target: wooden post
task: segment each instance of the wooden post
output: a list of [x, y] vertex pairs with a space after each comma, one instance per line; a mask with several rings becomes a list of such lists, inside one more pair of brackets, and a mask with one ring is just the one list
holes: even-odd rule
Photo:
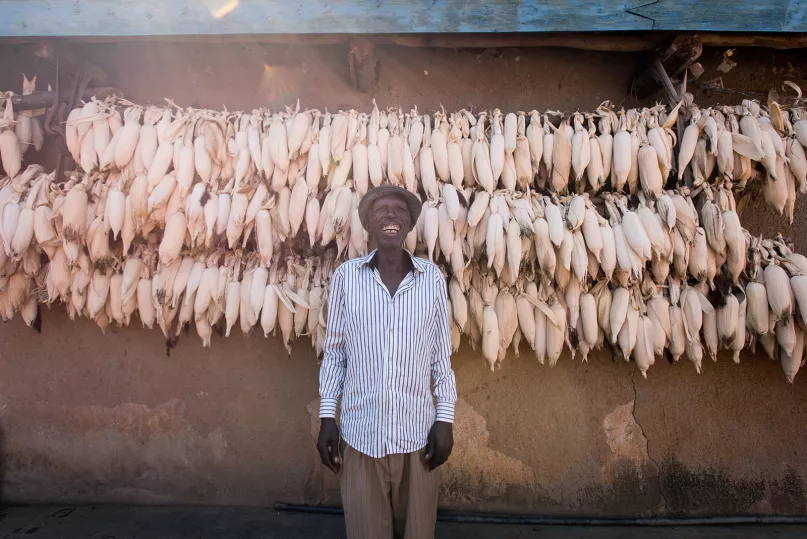
[[662, 86], [669, 92], [670, 79], [674, 81], [681, 77], [687, 68], [699, 58], [702, 52], [702, 41], [697, 35], [687, 35], [685, 36], [678, 36], [668, 45], [657, 52], [650, 67], [642, 70], [634, 79], [631, 85], [631, 89], [635, 96], [640, 99], [648, 97]]
[[375, 59], [374, 52], [375, 44], [368, 39], [361, 37], [353, 37], [348, 42], [348, 58], [350, 77], [353, 88], [363, 93], [368, 93], [376, 86], [379, 64]]

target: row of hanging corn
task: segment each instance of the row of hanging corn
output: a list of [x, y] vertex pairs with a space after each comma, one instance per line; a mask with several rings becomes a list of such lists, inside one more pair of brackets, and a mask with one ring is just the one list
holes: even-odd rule
[[93, 101], [72, 111], [66, 124], [66, 142], [78, 169], [60, 180], [35, 165], [23, 170], [21, 156], [32, 142], [8, 101], [0, 134], [0, 157], [7, 176], [1, 183], [0, 313], [6, 320], [19, 311], [30, 324], [40, 303], [64, 302], [71, 318], [86, 316], [102, 327], [128, 324], [135, 311], [147, 328], [157, 324], [170, 339], [192, 321], [205, 346], [217, 324], [227, 336], [237, 322], [244, 334], [260, 323], [265, 336], [279, 329], [288, 352], [295, 337], [308, 337], [321, 354], [327, 321], [328, 279], [341, 260], [368, 253], [368, 237], [358, 218], [358, 200], [371, 186], [388, 183], [404, 186], [425, 200], [421, 218], [406, 240], [407, 249], [440, 265], [447, 277], [454, 348], [463, 332], [492, 368], [500, 366], [508, 347], [530, 346], [541, 363], [555, 364], [565, 345], [585, 360], [589, 351], [606, 345], [645, 372], [665, 350], [675, 361], [684, 355], [700, 371], [704, 354], [715, 360], [722, 347], [738, 361], [740, 350], [759, 341], [770, 357], [779, 359], [790, 382], [802, 363], [807, 305], [807, 259], [791, 251], [782, 238], [761, 240], [741, 228], [734, 193], [761, 189], [767, 202], [792, 217], [796, 191], [807, 189], [807, 122], [797, 104], [788, 109], [745, 101], [739, 107], [684, 108], [688, 123], [677, 146], [674, 128], [682, 106], [613, 111], [606, 102], [591, 114], [468, 112], [423, 114], [396, 109], [329, 113], [301, 110], [236, 112], [138, 106], [121, 100]]

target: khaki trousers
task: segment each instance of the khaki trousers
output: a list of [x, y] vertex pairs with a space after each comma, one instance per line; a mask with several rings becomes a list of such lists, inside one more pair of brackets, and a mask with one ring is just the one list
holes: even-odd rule
[[343, 453], [340, 477], [341, 493], [348, 539], [433, 539], [436, 521], [439, 479], [437, 470], [429, 472], [424, 460], [425, 449], [407, 454], [395, 454], [377, 459], [365, 455], [342, 442]]

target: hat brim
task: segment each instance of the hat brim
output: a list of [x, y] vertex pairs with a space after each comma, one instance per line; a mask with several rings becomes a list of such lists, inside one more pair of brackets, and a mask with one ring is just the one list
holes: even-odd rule
[[370, 218], [370, 211], [375, 201], [387, 196], [395, 196], [403, 198], [406, 202], [409, 209], [412, 227], [418, 220], [422, 207], [422, 203], [417, 196], [403, 187], [386, 184], [372, 188], [361, 198], [358, 209], [360, 220], [365, 230], [369, 232]]

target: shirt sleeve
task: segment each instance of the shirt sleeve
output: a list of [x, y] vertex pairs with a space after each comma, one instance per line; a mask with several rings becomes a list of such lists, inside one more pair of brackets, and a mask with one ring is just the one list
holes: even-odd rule
[[447, 289], [445, 281], [442, 275], [438, 275], [436, 284], [437, 288], [432, 359], [432, 371], [433, 389], [436, 400], [436, 420], [450, 423], [454, 422], [455, 403], [457, 396], [455, 376], [451, 366], [451, 355], [452, 349], [448, 316], [447, 295]]
[[324, 356], [320, 371], [319, 390], [321, 399], [320, 408], [320, 418], [336, 418], [337, 402], [342, 393], [345, 378], [347, 357], [345, 341], [347, 337], [345, 311], [344, 273], [338, 270], [332, 275], [328, 299], [328, 313], [326, 333], [326, 338], [324, 344]]

